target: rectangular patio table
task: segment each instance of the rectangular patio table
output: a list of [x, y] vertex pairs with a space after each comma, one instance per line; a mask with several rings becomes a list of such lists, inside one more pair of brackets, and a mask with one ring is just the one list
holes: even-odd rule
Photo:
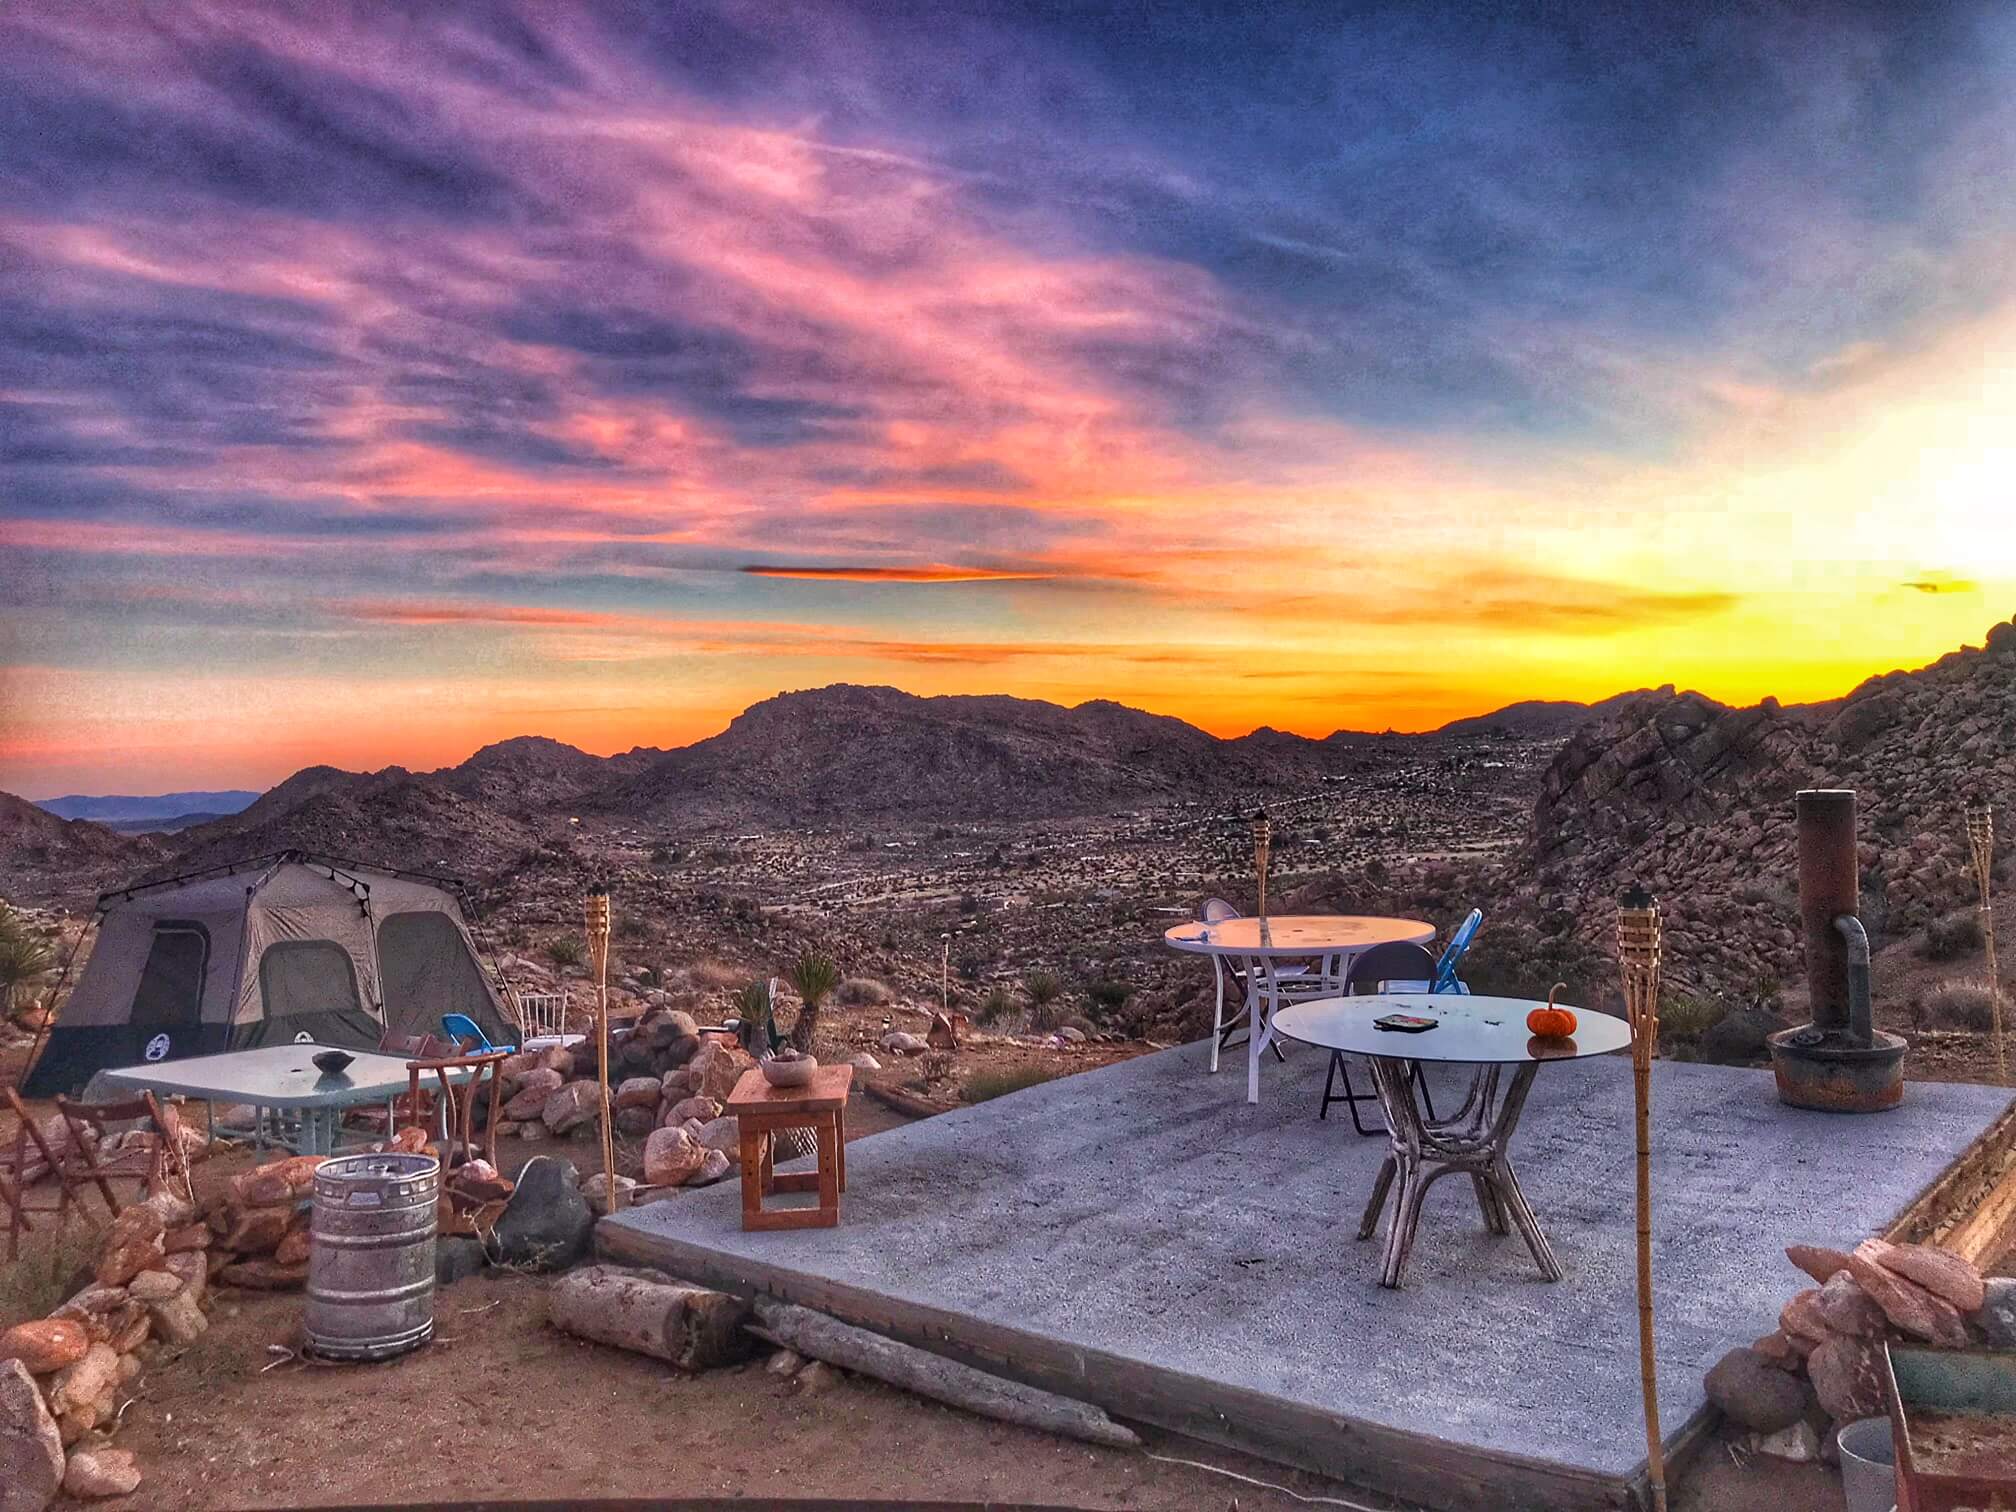
[[[302, 1124], [298, 1142], [279, 1141], [301, 1154], [328, 1154], [334, 1150], [342, 1111], [355, 1106], [391, 1102], [408, 1091], [409, 1077], [405, 1058], [305, 1042], [123, 1067], [103, 1073], [112, 1084], [197, 1098], [213, 1105], [219, 1102], [252, 1105], [262, 1116], [267, 1109], [298, 1112]], [[314, 1054], [337, 1049], [355, 1058], [342, 1072], [330, 1076], [311, 1064]], [[453, 1082], [467, 1081], [469, 1073], [447, 1072]]]

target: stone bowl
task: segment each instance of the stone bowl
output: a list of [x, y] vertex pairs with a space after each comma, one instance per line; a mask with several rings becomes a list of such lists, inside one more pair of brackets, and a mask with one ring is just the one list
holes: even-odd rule
[[766, 1060], [758, 1064], [767, 1082], [774, 1087], [785, 1088], [801, 1087], [809, 1084], [818, 1067], [818, 1061], [809, 1055], [793, 1061]]
[[325, 1050], [314, 1055], [311, 1059], [317, 1069], [330, 1076], [340, 1075], [355, 1059], [352, 1054], [339, 1050]]

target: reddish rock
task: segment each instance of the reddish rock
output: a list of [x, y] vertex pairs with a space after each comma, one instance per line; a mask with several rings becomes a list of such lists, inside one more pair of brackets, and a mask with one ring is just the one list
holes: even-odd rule
[[1916, 1244], [1886, 1245], [1876, 1258], [1885, 1268], [1910, 1280], [1949, 1304], [1961, 1314], [1971, 1314], [1981, 1309], [1985, 1299], [1985, 1280], [1979, 1269], [1958, 1255], [1936, 1246]]
[[149, 1337], [151, 1330], [149, 1311], [146, 1305], [137, 1302], [130, 1304], [129, 1311], [120, 1326], [111, 1332], [106, 1342], [117, 1354], [127, 1354], [139, 1348]]
[[123, 1209], [109, 1227], [101, 1242], [96, 1274], [100, 1285], [119, 1286], [140, 1271], [149, 1267], [163, 1252], [164, 1223], [158, 1213], [142, 1205]]
[[422, 1154], [429, 1153], [431, 1135], [427, 1130], [416, 1125], [409, 1125], [399, 1128], [386, 1144], [386, 1149], [392, 1153]]
[[1753, 1344], [1752, 1349], [1761, 1359], [1777, 1368], [1795, 1372], [1801, 1369], [1807, 1351], [1797, 1347], [1787, 1334], [1780, 1329], [1759, 1339]]
[[680, 1128], [662, 1128], [653, 1132], [646, 1141], [643, 1161], [644, 1181], [651, 1185], [682, 1185], [704, 1167], [707, 1152]]
[[551, 1046], [540, 1053], [540, 1067], [557, 1073], [563, 1082], [574, 1076], [576, 1068], [575, 1056], [571, 1050], [562, 1046]]
[[111, 1448], [93, 1450], [79, 1450], [70, 1455], [61, 1486], [66, 1495], [81, 1499], [99, 1499], [128, 1495], [136, 1491], [142, 1479], [139, 1467], [132, 1452]]
[[207, 1248], [211, 1244], [213, 1236], [209, 1226], [202, 1222], [196, 1222], [164, 1234], [164, 1252], [172, 1254]]
[[1886, 1331], [1886, 1318], [1881, 1308], [1866, 1294], [1850, 1272], [1845, 1269], [1831, 1277], [1819, 1292], [1815, 1310], [1833, 1333], [1858, 1337], [1879, 1337]]
[[668, 1116], [673, 1124], [679, 1124], [694, 1118], [704, 1124], [720, 1116], [723, 1110], [722, 1104], [714, 1098], [702, 1096], [690, 1096], [679, 1101], [670, 1108]]
[[290, 1203], [312, 1192], [315, 1172], [327, 1157], [315, 1155], [289, 1157], [267, 1163], [233, 1178], [231, 1185], [232, 1195], [241, 1207], [254, 1207]]
[[60, 1429], [26, 1367], [18, 1360], [0, 1361], [0, 1512], [42, 1512], [60, 1486], [66, 1465]]
[[503, 1108], [504, 1116], [514, 1120], [524, 1120], [538, 1118], [547, 1099], [564, 1085], [564, 1080], [558, 1072], [550, 1069], [537, 1069], [522, 1078], [516, 1091]]
[[719, 1040], [711, 1040], [704, 1043], [691, 1064], [694, 1069], [693, 1087], [697, 1095], [712, 1098], [724, 1105], [742, 1074], [755, 1064], [746, 1054]]
[[541, 1059], [541, 1051], [523, 1051], [509, 1055], [501, 1062], [497, 1073], [503, 1082], [508, 1085], [516, 1082], [539, 1067]]
[[254, 1208], [244, 1212], [237, 1222], [221, 1241], [221, 1247], [234, 1253], [255, 1255], [271, 1253], [286, 1235], [296, 1216], [291, 1206]]
[[1819, 1309], [1820, 1288], [1809, 1288], [1796, 1294], [1783, 1305], [1780, 1316], [1780, 1328], [1786, 1334], [1815, 1343], [1823, 1342], [1833, 1335]]
[[1820, 1404], [1836, 1421], [1849, 1421], [1883, 1412], [1884, 1394], [1875, 1353], [1864, 1341], [1836, 1337], [1815, 1349], [1807, 1360], [1807, 1369]]
[[1848, 1268], [1848, 1257], [1845, 1252], [1822, 1246], [1795, 1244], [1786, 1247], [1785, 1253], [1790, 1261], [1817, 1283], [1823, 1284], [1838, 1272]]
[[613, 1106], [618, 1109], [648, 1109], [655, 1113], [662, 1098], [662, 1085], [655, 1077], [631, 1077], [623, 1080], [613, 1093]]
[[0, 1361], [18, 1359], [29, 1372], [40, 1375], [58, 1370], [83, 1358], [91, 1345], [90, 1335], [82, 1324], [72, 1319], [50, 1318], [20, 1323], [0, 1333]]
[[135, 1300], [142, 1303], [162, 1302], [183, 1288], [184, 1282], [180, 1276], [166, 1269], [164, 1264], [164, 1268], [147, 1270], [134, 1277], [127, 1285], [129, 1294]]
[[226, 1284], [253, 1290], [293, 1290], [305, 1284], [307, 1267], [305, 1263], [286, 1265], [271, 1259], [254, 1259], [226, 1265], [218, 1278]]
[[1947, 1347], [1962, 1348], [1967, 1344], [1966, 1326], [1954, 1306], [1880, 1264], [1880, 1256], [1891, 1248], [1880, 1241], [1866, 1241], [1849, 1256], [1848, 1268], [1863, 1291], [1878, 1305], [1894, 1327], [1915, 1338]]
[[273, 1252], [273, 1259], [278, 1265], [291, 1266], [305, 1264], [309, 1257], [310, 1245], [310, 1231], [306, 1221], [288, 1230]]

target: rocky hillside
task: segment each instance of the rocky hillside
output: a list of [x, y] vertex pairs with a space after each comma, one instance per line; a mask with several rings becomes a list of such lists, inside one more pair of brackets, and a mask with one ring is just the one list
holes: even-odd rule
[[0, 898], [39, 902], [53, 897], [73, 906], [88, 903], [100, 886], [108, 886], [121, 875], [152, 864], [166, 852], [162, 836], [124, 836], [87, 820], [65, 820], [15, 795], [0, 793]]
[[1993, 628], [1984, 647], [1953, 652], [1928, 667], [1875, 677], [1843, 699], [1788, 709], [1771, 700], [1740, 710], [1669, 687], [1628, 696], [1573, 734], [1545, 775], [1529, 844], [1512, 865], [1520, 910], [1595, 949], [1608, 948], [1614, 896], [1633, 880], [1641, 881], [1665, 901], [1680, 984], [1741, 1001], [1801, 976], [1796, 936], [1793, 795], [1803, 787], [1847, 787], [1859, 793], [1864, 918], [1879, 949], [1972, 900], [1962, 814], [1970, 801], [1989, 800], [2009, 819], [2016, 799], [2016, 624]]
[[1441, 735], [1464, 737], [1494, 735], [1523, 739], [1565, 738], [1579, 726], [1607, 717], [1627, 700], [1637, 695], [1626, 693], [1592, 704], [1562, 700], [1529, 700], [1517, 702], [1486, 714], [1452, 720], [1434, 732]]
[[1101, 701], [1071, 707], [1000, 696], [919, 697], [885, 687], [836, 686], [774, 697], [745, 710], [721, 735], [669, 753], [601, 793], [597, 805], [605, 811], [701, 824], [758, 822], [815, 823], [908, 818], [936, 820], [1053, 818], [1173, 800], [1304, 787], [1337, 770], [1336, 747], [1268, 730], [1238, 739], [1220, 739], [1182, 721]]

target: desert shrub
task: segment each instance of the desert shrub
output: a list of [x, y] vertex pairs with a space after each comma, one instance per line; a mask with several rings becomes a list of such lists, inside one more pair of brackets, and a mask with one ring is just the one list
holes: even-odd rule
[[1934, 961], [1950, 961], [1982, 949], [1985, 944], [1985, 935], [1978, 914], [1969, 908], [1945, 914], [1928, 922], [1919, 945], [1919, 954]]
[[742, 973], [739, 968], [716, 959], [705, 958], [688, 964], [686, 971], [688, 980], [695, 988], [705, 991], [732, 988], [742, 980]]
[[984, 1027], [993, 1027], [1013, 1017], [1016, 1012], [1016, 1005], [1013, 995], [1006, 986], [996, 985], [990, 989], [976, 1010], [977, 1021]]
[[637, 967], [635, 974], [640, 986], [653, 989], [661, 987], [664, 983], [664, 974], [661, 969], [650, 965]]
[[827, 956], [808, 950], [794, 960], [785, 977], [801, 1000], [801, 1007], [790, 1034], [791, 1044], [801, 1050], [810, 1049], [822, 1004], [838, 987], [842, 979], [839, 967]]
[[2009, 1022], [2009, 1007], [2006, 998], [1985, 980], [1962, 979], [1944, 983], [1933, 989], [1925, 998], [1925, 1016], [1935, 1026], [1986, 1032], [1993, 1028], [1998, 1004], [2005, 1027]]
[[888, 1003], [891, 998], [890, 989], [881, 981], [868, 977], [848, 977], [841, 981], [833, 994], [833, 999], [838, 1005], [852, 1007], [878, 1006]]
[[586, 942], [578, 935], [568, 934], [550, 938], [545, 945], [545, 954], [554, 965], [562, 967], [578, 966], [585, 961], [587, 952]]
[[1660, 1034], [1662, 1040], [1690, 1046], [1724, 1017], [1727, 1011], [1725, 1005], [1714, 1000], [1682, 995], [1676, 995], [1665, 1000], [1660, 1006]]
[[1086, 988], [1086, 995], [1096, 1010], [1098, 1017], [1109, 1019], [1118, 1013], [1134, 990], [1125, 982], [1109, 978], [1095, 981]]
[[647, 921], [639, 915], [626, 913], [619, 915], [614, 926], [614, 933], [619, 939], [634, 940], [648, 938], [650, 934], [650, 927]]
[[1062, 1011], [1059, 1005], [1064, 993], [1064, 982], [1053, 973], [1046, 971], [1035, 971], [1025, 978], [1024, 987], [1030, 1001], [1030, 1022], [1032, 1028], [1046, 1031], [1056, 1027]]
[[966, 1083], [964, 1089], [965, 1100], [970, 1103], [983, 1102], [1048, 1082], [1056, 1074], [1040, 1066], [1023, 1067], [976, 1072]]

